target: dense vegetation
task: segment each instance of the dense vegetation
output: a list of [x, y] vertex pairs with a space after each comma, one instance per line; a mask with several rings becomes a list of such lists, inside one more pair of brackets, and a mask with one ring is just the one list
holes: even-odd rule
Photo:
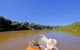
[[37, 30], [48, 29], [52, 29], [60, 31], [74, 32], [78, 32], [80, 35], [80, 21], [78, 21], [69, 25], [65, 26], [54, 26], [42, 25], [29, 22], [22, 22], [12, 21], [3, 17], [4, 16], [0, 16], [0, 31], [5, 31], [18, 30]]
[[5, 31], [18, 30], [31, 30], [35, 29], [33, 30], [46, 29], [52, 29], [53, 27], [52, 26], [44, 25], [37, 24], [28, 22], [22, 22], [12, 21], [3, 17], [4, 16], [0, 16], [0, 31]]
[[78, 21], [76, 22], [66, 26], [54, 26], [54, 29], [57, 30], [61, 31], [72, 32], [77, 34], [80, 35], [80, 21]]

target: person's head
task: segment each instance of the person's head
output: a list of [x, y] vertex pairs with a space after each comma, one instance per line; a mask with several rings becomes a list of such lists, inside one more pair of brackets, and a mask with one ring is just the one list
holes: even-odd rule
[[39, 47], [38, 41], [34, 40], [33, 40], [29, 42], [27, 47], [26, 50], [40, 50], [40, 45]]
[[45, 41], [46, 48], [50, 50], [54, 49], [57, 43], [57, 40], [55, 39], [48, 38], [44, 35], [41, 34], [40, 37], [41, 35], [41, 39], [44, 43]]
[[28, 46], [35, 47], [39, 47], [38, 41], [37, 40], [33, 40], [29, 42], [28, 45]]
[[57, 43], [58, 42], [54, 39], [48, 39], [47, 43], [46, 44], [47, 49], [52, 50], [54, 49]]

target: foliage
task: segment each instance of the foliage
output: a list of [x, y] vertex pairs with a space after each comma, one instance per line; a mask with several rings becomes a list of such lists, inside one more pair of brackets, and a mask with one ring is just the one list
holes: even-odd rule
[[29, 30], [36, 29], [34, 30], [45, 29], [52, 29], [53, 27], [52, 26], [44, 25], [37, 24], [28, 22], [22, 22], [12, 21], [3, 17], [4, 16], [0, 16], [0, 31], [4, 31], [17, 30]]
[[58, 26], [52, 27], [56, 30], [68, 31], [79, 32], [80, 32], [80, 21], [78, 21], [76, 22], [66, 26]]
[[9, 30], [9, 29], [11, 26], [12, 21], [8, 19], [6, 19], [2, 16], [0, 16], [0, 28], [1, 32], [3, 30]]

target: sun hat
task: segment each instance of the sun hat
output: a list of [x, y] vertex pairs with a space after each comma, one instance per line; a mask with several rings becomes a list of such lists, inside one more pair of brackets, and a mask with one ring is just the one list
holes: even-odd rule
[[49, 49], [55, 48], [57, 43], [57, 40], [55, 39], [47, 38], [46, 36], [42, 35], [40, 35], [42, 40], [46, 43], [46, 47]]
[[38, 47], [39, 47], [38, 41], [36, 40], [32, 40], [33, 46]]
[[28, 46], [27, 46], [26, 50], [40, 50], [40, 48], [38, 42], [39, 41], [33, 40], [31, 41], [30, 41]]
[[33, 40], [29, 42], [28, 45], [28, 46], [35, 47], [39, 47], [38, 41], [37, 40]]
[[46, 47], [49, 49], [51, 49], [56, 47], [57, 41], [54, 39], [48, 39], [48, 41], [46, 43]]

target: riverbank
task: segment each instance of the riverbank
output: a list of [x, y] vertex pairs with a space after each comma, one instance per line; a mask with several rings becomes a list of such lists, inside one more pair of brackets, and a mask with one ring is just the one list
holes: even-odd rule
[[75, 22], [71, 24], [64, 26], [53, 26], [53, 30], [61, 31], [65, 32], [69, 32], [74, 34], [80, 36], [80, 21], [76, 22]]
[[46, 25], [37, 24], [32, 22], [30, 22], [24, 21], [26, 22], [13, 21], [8, 19], [3, 16], [0, 16], [0, 31], [5, 32], [6, 31], [10, 31], [23, 30], [37, 30], [48, 29], [52, 29], [52, 26]]
[[80, 31], [76, 31], [64, 30], [54, 30], [57, 31], [69, 33], [73, 35], [80, 36]]

